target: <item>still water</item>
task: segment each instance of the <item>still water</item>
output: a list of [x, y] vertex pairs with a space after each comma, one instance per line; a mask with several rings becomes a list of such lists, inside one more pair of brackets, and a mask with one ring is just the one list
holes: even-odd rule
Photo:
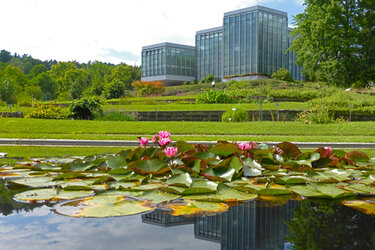
[[267, 202], [258, 200], [245, 203], [230, 207], [229, 211], [211, 216], [204, 216], [192, 218], [186, 217], [173, 217], [165, 211], [157, 210], [146, 214], [122, 217], [108, 218], [73, 218], [60, 215], [53, 212], [53, 205], [33, 204], [25, 204], [12, 201], [3, 196], [0, 200], [0, 249], [140, 249], [294, 249], [330, 249], [375, 249], [375, 217], [363, 214], [351, 208], [342, 206], [340, 202], [308, 201]]

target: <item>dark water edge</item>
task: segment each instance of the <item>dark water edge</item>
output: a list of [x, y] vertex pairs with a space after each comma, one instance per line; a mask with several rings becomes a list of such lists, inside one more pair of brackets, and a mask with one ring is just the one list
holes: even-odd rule
[[227, 212], [211, 216], [203, 216], [194, 218], [182, 217], [174, 217], [161, 210], [156, 210], [148, 214], [111, 218], [72, 218], [56, 214], [52, 210], [52, 206], [37, 204], [26, 204], [13, 202], [4, 204], [0, 202], [0, 249], [132, 249], [282, 249], [290, 249], [293, 244], [296, 249], [375, 249], [375, 218], [347, 207], [342, 206], [339, 202], [315, 201], [289, 201], [284, 204], [278, 204], [261, 201], [252, 201], [231, 207]]

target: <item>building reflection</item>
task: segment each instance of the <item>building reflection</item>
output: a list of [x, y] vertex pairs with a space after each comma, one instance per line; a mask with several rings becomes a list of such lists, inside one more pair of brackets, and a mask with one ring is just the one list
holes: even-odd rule
[[179, 217], [174, 217], [161, 210], [157, 210], [148, 214], [142, 215], [142, 221], [148, 223], [165, 227], [186, 224], [194, 223], [194, 232], [195, 238], [215, 242], [221, 245], [221, 249], [288, 249], [288, 243], [286, 237], [289, 233], [288, 228], [285, 223], [291, 219], [293, 215], [293, 209], [298, 206], [298, 201], [289, 201], [285, 204], [281, 206], [273, 206], [268, 203], [260, 201], [252, 201], [230, 207], [227, 212], [211, 216], [204, 216], [195, 218]]

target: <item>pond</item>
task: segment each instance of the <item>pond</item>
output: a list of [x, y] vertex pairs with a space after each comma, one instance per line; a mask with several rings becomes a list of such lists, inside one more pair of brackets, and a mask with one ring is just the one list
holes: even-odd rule
[[259, 199], [231, 206], [227, 212], [221, 213], [215, 215], [194, 217], [172, 216], [165, 211], [158, 209], [151, 212], [138, 215], [104, 218], [72, 218], [54, 213], [52, 204], [36, 204], [22, 203], [5, 199], [6, 195], [2, 193], [0, 203], [0, 249], [155, 249], [293, 249], [293, 244], [296, 249], [375, 249], [375, 217], [361, 213], [351, 208], [342, 206], [340, 202], [283, 200], [269, 202]]
[[336, 150], [321, 147], [312, 152], [303, 152], [294, 144], [287, 142], [280, 143], [275, 147], [252, 142], [239, 144], [220, 141], [215, 145], [191, 144], [184, 142], [177, 142], [170, 147], [171, 140], [167, 131], [161, 131], [155, 138], [155, 146], [147, 146], [148, 138], [140, 138], [141, 147], [121, 151], [114, 155], [96, 155], [81, 157], [34, 158], [27, 162], [20, 162], [0, 167], [0, 249], [204, 249], [375, 249], [375, 160], [363, 152]]

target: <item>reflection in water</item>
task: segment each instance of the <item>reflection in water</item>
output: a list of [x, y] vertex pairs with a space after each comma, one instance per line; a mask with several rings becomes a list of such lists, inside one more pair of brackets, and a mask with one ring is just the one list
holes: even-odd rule
[[[261, 201], [252, 201], [233, 206], [227, 212], [211, 216], [205, 216], [194, 218], [180, 216], [175, 218], [162, 210], [156, 210], [147, 214], [123, 217], [98, 219], [82, 218], [70, 218], [54, 214], [50, 211], [50, 207], [40, 204], [29, 204], [19, 203], [12, 200], [13, 193], [0, 183], [0, 249], [119, 249], [219, 249], [284, 249], [288, 249], [288, 242], [292, 242], [295, 249], [375, 249], [375, 217], [366, 215], [335, 202], [320, 203], [309, 201], [288, 201], [285, 205], [277, 206]], [[147, 224], [159, 225], [164, 228], [156, 228]], [[140, 216], [143, 223], [140, 223]]]

